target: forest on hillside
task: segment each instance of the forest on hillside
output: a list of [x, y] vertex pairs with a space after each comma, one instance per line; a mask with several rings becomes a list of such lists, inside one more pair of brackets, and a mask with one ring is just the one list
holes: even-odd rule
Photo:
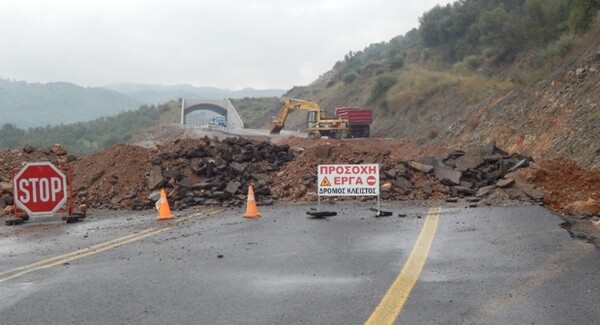
[[72, 154], [80, 156], [89, 154], [115, 144], [127, 141], [141, 129], [152, 127], [160, 121], [161, 112], [167, 109], [166, 105], [157, 108], [153, 106], [142, 106], [136, 110], [122, 112], [114, 116], [98, 118], [90, 121], [53, 126], [37, 127], [25, 129], [20, 129], [9, 123], [3, 124], [0, 128], [0, 148], [16, 148], [31, 145], [37, 148], [45, 148], [55, 144], [59, 144], [66, 148]]
[[360, 69], [371, 63], [387, 58], [389, 66], [393, 69], [402, 67], [407, 56], [417, 48], [422, 59], [438, 63], [440, 68], [446, 69], [459, 62], [464, 62], [468, 68], [474, 70], [488, 58], [498, 65], [513, 61], [520, 51], [533, 48], [540, 49], [536, 63], [542, 65], [555, 57], [568, 51], [576, 36], [587, 32], [592, 25], [600, 9], [600, 0], [461, 0], [444, 6], [438, 5], [423, 14], [420, 18], [420, 26], [403, 35], [398, 36], [387, 42], [374, 43], [368, 46], [362, 51], [350, 52], [333, 67], [346, 82], [351, 82]]

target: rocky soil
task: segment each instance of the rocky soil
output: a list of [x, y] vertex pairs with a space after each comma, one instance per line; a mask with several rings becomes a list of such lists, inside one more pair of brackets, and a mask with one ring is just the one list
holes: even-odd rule
[[598, 126], [600, 115], [598, 88], [600, 84], [600, 45], [583, 52], [570, 65], [559, 68], [546, 78], [524, 88], [507, 93], [495, 92], [487, 100], [472, 108], [441, 135], [436, 142], [457, 145], [463, 148], [470, 148], [494, 139], [501, 146], [511, 152], [521, 152], [533, 156], [537, 161], [563, 157], [569, 157], [581, 166], [588, 168], [600, 168], [600, 130]]

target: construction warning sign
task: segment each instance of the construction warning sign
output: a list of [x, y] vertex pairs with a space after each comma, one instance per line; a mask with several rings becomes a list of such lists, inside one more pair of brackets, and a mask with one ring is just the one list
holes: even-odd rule
[[379, 195], [379, 164], [362, 164], [360, 165], [318, 165], [318, 195], [327, 196], [374, 196]]

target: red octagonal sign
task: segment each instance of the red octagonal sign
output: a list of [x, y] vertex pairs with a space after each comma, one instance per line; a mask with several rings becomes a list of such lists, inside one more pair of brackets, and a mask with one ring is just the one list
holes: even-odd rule
[[26, 164], [15, 176], [13, 180], [13, 189], [14, 199], [17, 206], [31, 215], [48, 214], [53, 213], [60, 209], [67, 199], [67, 179], [65, 174], [50, 162], [36, 162]]

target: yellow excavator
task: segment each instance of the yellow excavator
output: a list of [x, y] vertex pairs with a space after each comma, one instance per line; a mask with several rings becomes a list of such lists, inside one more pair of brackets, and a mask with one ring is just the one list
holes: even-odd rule
[[273, 125], [270, 132], [272, 134], [279, 134], [281, 130], [285, 127], [285, 122], [290, 112], [297, 109], [308, 110], [307, 123], [308, 138], [319, 138], [322, 136], [326, 136], [332, 138], [345, 138], [348, 130], [348, 120], [341, 118], [328, 119], [325, 111], [319, 107], [319, 105], [313, 102], [299, 99], [289, 98], [285, 98], [279, 116], [273, 121]]

